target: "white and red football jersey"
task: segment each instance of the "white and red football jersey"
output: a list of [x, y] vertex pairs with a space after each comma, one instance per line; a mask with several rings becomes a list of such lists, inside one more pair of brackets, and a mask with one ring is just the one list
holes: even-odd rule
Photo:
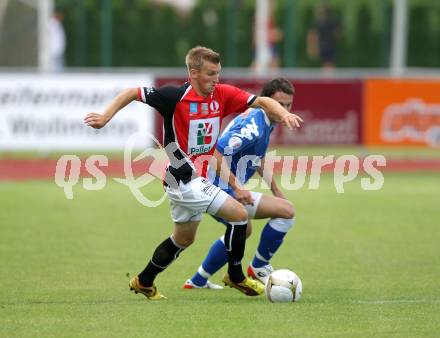
[[205, 97], [198, 95], [188, 82], [178, 88], [166, 86], [161, 88], [143, 87], [138, 88], [138, 100], [155, 108], [164, 117], [164, 146], [170, 160], [168, 170], [176, 180], [183, 180], [186, 184], [190, 180], [195, 170], [198, 175], [206, 177], [208, 157], [214, 152], [223, 118], [229, 114], [242, 112], [255, 100], [256, 96], [231, 85], [217, 84], [212, 94]]

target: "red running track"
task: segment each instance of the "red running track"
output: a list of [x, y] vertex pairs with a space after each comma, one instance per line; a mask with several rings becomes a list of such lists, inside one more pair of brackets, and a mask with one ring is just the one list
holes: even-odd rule
[[[53, 159], [0, 159], [0, 180], [7, 181], [36, 180], [49, 180], [54, 179], [56, 168], [57, 160]], [[384, 172], [416, 172], [420, 171], [429, 172], [440, 172], [440, 158], [436, 159], [387, 159], [386, 167], [378, 167], [378, 170]], [[152, 161], [144, 161], [137, 163], [132, 163], [132, 170], [134, 177], [138, 177], [147, 171], [156, 176], [162, 177], [162, 170], [166, 164], [165, 162], [158, 163], [154, 161], [154, 169], [151, 165]], [[123, 159], [120, 160], [109, 160], [108, 166], [99, 166], [99, 169], [108, 176], [125, 178]], [[82, 177], [91, 176], [85, 168], [85, 160], [82, 160], [80, 174]], [[334, 170], [334, 163], [323, 167], [322, 172], [329, 172]], [[281, 173], [282, 166], [279, 162], [274, 168], [274, 173]], [[292, 172], [296, 172], [297, 162], [294, 160]], [[310, 173], [311, 159], [308, 164], [307, 172]]]

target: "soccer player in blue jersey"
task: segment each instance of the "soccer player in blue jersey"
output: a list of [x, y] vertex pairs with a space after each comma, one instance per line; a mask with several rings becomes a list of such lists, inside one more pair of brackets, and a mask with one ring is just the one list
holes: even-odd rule
[[[270, 142], [270, 136], [274, 128], [275, 124], [260, 107], [246, 111], [237, 117], [228, 125], [218, 141], [216, 151], [226, 157], [230, 157], [230, 170], [242, 186], [257, 172], [264, 178], [264, 158]], [[286, 234], [294, 226], [294, 209], [292, 203], [286, 199], [284, 195], [277, 185], [271, 174], [268, 182], [273, 195], [268, 195], [257, 192], [252, 192], [253, 204], [245, 204], [249, 219], [269, 219], [262, 231], [259, 244], [252, 261], [247, 270], [248, 276], [265, 283], [273, 269], [270, 260], [280, 247]], [[207, 279], [227, 263], [227, 252], [223, 236], [214, 242], [202, 264], [192, 278], [187, 280], [183, 287], [187, 289], [205, 288], [214, 289], [222, 289], [222, 287], [211, 282]], [[270, 97], [279, 102], [287, 111], [291, 111], [294, 93], [294, 89], [290, 82], [283, 78], [276, 78], [266, 84], [262, 89], [261, 96]], [[237, 198], [229, 185], [211, 171], [211, 181], [232, 196]], [[252, 229], [250, 221], [247, 227], [246, 236], [250, 237]], [[220, 222], [227, 224], [224, 220], [214, 217]]]

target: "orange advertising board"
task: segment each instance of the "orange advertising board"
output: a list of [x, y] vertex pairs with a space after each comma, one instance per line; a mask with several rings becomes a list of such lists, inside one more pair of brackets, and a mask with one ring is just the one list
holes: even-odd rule
[[370, 79], [365, 81], [364, 87], [363, 132], [363, 144], [368, 145], [389, 145], [406, 146], [411, 145], [431, 147], [440, 147], [440, 80], [418, 79]]

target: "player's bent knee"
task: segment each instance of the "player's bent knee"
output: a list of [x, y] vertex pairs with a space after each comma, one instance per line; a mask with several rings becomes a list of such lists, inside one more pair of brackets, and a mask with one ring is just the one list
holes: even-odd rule
[[176, 245], [177, 244], [180, 246], [185, 247], [185, 248], [190, 246], [190, 245], [194, 243], [195, 239], [196, 238], [180, 238], [179, 241], [176, 241]]
[[240, 215], [240, 221], [246, 221], [247, 223], [248, 219], [248, 213], [244, 206], [241, 206]]
[[240, 203], [231, 197], [229, 197], [223, 204], [219, 210], [214, 215], [221, 218], [227, 222], [231, 223], [235, 223], [246, 224], [248, 219], [248, 214], [246, 208]]
[[195, 240], [195, 236], [187, 236], [177, 235], [173, 235], [173, 239], [175, 243], [179, 246], [186, 248], [192, 244], [193, 244]]
[[287, 219], [291, 219], [295, 217], [294, 207], [292, 203], [291, 202], [286, 200], [281, 208], [279, 217], [282, 218]]
[[248, 214], [247, 211], [243, 205], [237, 202], [236, 206], [235, 207], [231, 212], [229, 221], [232, 222], [247, 222], [248, 218]]

